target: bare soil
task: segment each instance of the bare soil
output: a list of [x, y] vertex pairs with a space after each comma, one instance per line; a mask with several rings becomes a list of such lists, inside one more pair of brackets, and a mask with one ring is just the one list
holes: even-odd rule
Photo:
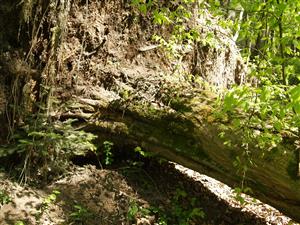
[[[26, 224], [84, 224], [88, 225], [141, 224], [159, 224], [164, 216], [167, 224], [183, 224], [184, 219], [189, 224], [217, 224], [278, 224], [292, 224], [290, 219], [271, 207], [244, 195], [246, 204], [241, 205], [235, 198], [231, 188], [211, 178], [175, 164], [167, 162], [159, 163], [155, 160], [148, 160], [133, 161], [129, 159], [124, 159], [120, 162], [116, 163], [110, 169], [100, 169], [93, 165], [75, 166], [70, 167], [69, 171], [60, 178], [46, 185], [29, 185], [21, 186], [1, 172], [0, 190], [10, 196], [11, 202], [0, 206], [0, 225], [13, 224], [17, 221], [22, 221]], [[187, 213], [196, 208], [204, 211], [204, 218], [195, 216], [188, 219]], [[46, 200], [54, 190], [59, 192], [55, 201], [45, 205]]]
[[[183, 224], [182, 220], [186, 219], [194, 209], [204, 210], [204, 219], [199, 216], [190, 217], [187, 224], [246, 224], [288, 224], [290, 220], [275, 209], [258, 201], [254, 203], [251, 198], [246, 197], [246, 204], [242, 205], [234, 199], [234, 195], [231, 189], [225, 185], [210, 178], [172, 163], [159, 163], [154, 160], [134, 160], [127, 158], [115, 164], [111, 168], [101, 169], [93, 165], [73, 166], [63, 176], [44, 185], [38, 185], [31, 183], [22, 186], [5, 173], [0, 173], [0, 191], [10, 197], [11, 201], [0, 205], [0, 225], [14, 224], [18, 221], [23, 221], [26, 225], [31, 224], [54, 225], [61, 224], [112, 225], [125, 224], [159, 224], [159, 220], [165, 219], [170, 225]], [[158, 107], [167, 107], [163, 100], [163, 95], [173, 79], [185, 81], [183, 77], [175, 76], [171, 61], [166, 58], [161, 49], [156, 49], [144, 52], [139, 49], [153, 44], [151, 37], [153, 33], [153, 26], [144, 17], [129, 14], [128, 4], [124, 6], [122, 1], [92, 1], [88, 4], [84, 1], [73, 1], [66, 22], [66, 33], [62, 39], [60, 47], [57, 53], [59, 68], [55, 77], [57, 85], [55, 92], [62, 104], [75, 97], [90, 100], [106, 100], [110, 102], [121, 99], [130, 102], [136, 101], [150, 103]], [[32, 49], [38, 58], [41, 65], [48, 65], [49, 55], [48, 49], [42, 46], [49, 46], [49, 37], [45, 36], [36, 41]], [[74, 104], [71, 109], [79, 113], [94, 113], [94, 111]], [[49, 23], [46, 27], [57, 17], [54, 10], [52, 15], [48, 15]], [[182, 65], [182, 69], [192, 70], [189, 63]], [[58, 116], [60, 109], [63, 113], [64, 108], [60, 107], [56, 112]], [[158, 32], [164, 33], [168, 32], [162, 29]], [[54, 191], [60, 191], [55, 196]], [[187, 54], [186, 58], [193, 58]], [[5, 94], [0, 91], [0, 96]]]

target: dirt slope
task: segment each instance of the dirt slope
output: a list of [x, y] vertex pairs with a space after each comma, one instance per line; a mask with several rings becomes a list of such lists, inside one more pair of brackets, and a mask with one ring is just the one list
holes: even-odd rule
[[[155, 112], [153, 116], [160, 117], [159, 113], [165, 113], [166, 117], [162, 117], [159, 125], [171, 135], [179, 136], [185, 132], [190, 133], [180, 122], [190, 122], [190, 115], [183, 115], [184, 102], [176, 101], [184, 96], [190, 99], [190, 92], [199, 97], [202, 92], [201, 82], [193, 82], [198, 79], [210, 81], [222, 88], [226, 87], [235, 82], [240, 83], [243, 77], [238, 77], [243, 70], [237, 49], [230, 39], [229, 34], [213, 25], [211, 28], [222, 42], [218, 48], [209, 48], [197, 45], [180, 59], [180, 66], [176, 68], [178, 62], [167, 58], [162, 48], [152, 48], [145, 50], [155, 44], [151, 39], [153, 33], [164, 35], [168, 34], [168, 28], [156, 28], [147, 17], [132, 13], [132, 9], [127, 1], [116, 0], [112, 1], [65, 1], [64, 5], [49, 4], [49, 14], [33, 11], [34, 15], [47, 15], [43, 18], [37, 18], [40, 31], [30, 42], [31, 45], [24, 55], [24, 49], [18, 50], [22, 53], [17, 55], [28, 65], [32, 66], [35, 72], [26, 70], [16, 76], [8, 70], [8, 74], [21, 79], [23, 84], [28, 84], [26, 88], [34, 91], [35, 97], [31, 98], [32, 92], [26, 92], [25, 86], [18, 87], [19, 92], [20, 106], [29, 99], [29, 106], [35, 101], [43, 98], [37, 90], [48, 85], [52, 85], [49, 96], [53, 97], [47, 106], [51, 106], [48, 113], [55, 118], [62, 119], [73, 117], [80, 118], [82, 122], [88, 120], [99, 124], [101, 131], [111, 133], [117, 138], [123, 130], [135, 129], [132, 125], [131, 117], [123, 119], [135, 110], [131, 108], [131, 112], [126, 108], [130, 105], [138, 108], [138, 117], [143, 123], [149, 112]], [[152, 143], [161, 142], [151, 136], [151, 130], [143, 129], [145, 136], [141, 138]], [[201, 24], [203, 35], [206, 31], [205, 20], [214, 25], [214, 20], [208, 16], [197, 21]], [[194, 137], [185, 143], [190, 147], [202, 150], [197, 146], [203, 143], [195, 142]], [[226, 219], [218, 218], [216, 224], [239, 218], [239, 216], [230, 216]], [[16, 69], [19, 64], [9, 61], [5, 63]], [[0, 96], [4, 98], [12, 94], [1, 91]], [[31, 114], [30, 107], [24, 107], [23, 112]], [[167, 117], [175, 120], [165, 126]], [[52, 192], [42, 193], [39, 201]], [[8, 52], [10, 59], [15, 58], [13, 52]], [[113, 213], [103, 217], [114, 218]], [[187, 78], [189, 73], [193, 74], [193, 79]], [[201, 105], [198, 101], [192, 103], [196, 106]], [[165, 140], [164, 145], [168, 145], [170, 140]], [[110, 111], [111, 109], [115, 109], [115, 116]], [[0, 78], [0, 85], [6, 84]], [[175, 113], [181, 116], [172, 118]], [[219, 213], [213, 213], [212, 219]], [[2, 112], [6, 103], [1, 106]], [[127, 142], [120, 137], [121, 142]], [[59, 217], [64, 218], [63, 213]]]
[[[0, 225], [14, 224], [18, 219], [28, 225], [33, 224], [84, 224], [88, 225], [139, 224], [158, 224], [159, 220], [166, 216], [168, 224], [180, 224], [180, 219], [187, 219], [185, 212], [201, 207], [204, 213], [204, 218], [193, 217], [187, 224], [209, 224], [213, 225], [242, 224], [287, 224], [291, 221], [273, 208], [258, 201], [254, 203], [252, 198], [245, 196], [247, 204], [241, 206], [235, 199], [231, 189], [225, 185], [210, 178], [178, 165], [170, 164], [159, 164], [155, 161], [146, 161], [138, 166], [129, 166], [130, 161], [125, 161], [113, 169], [106, 170], [96, 169], [95, 166], [74, 167], [64, 177], [42, 187], [27, 186], [23, 187], [1, 174], [0, 189], [9, 195], [12, 201], [1, 206], [0, 215]], [[59, 191], [56, 200], [51, 203], [44, 204], [54, 190]], [[135, 207], [140, 208], [135, 213], [131, 213]], [[183, 210], [175, 213], [175, 208]], [[177, 193], [186, 193], [186, 195], [181, 195]], [[180, 198], [176, 202], [174, 197]], [[81, 213], [79, 211], [76, 207], [80, 207]]]

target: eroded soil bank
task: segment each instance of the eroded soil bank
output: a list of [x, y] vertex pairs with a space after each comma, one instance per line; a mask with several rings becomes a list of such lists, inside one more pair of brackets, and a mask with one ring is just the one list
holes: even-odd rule
[[[189, 104], [182, 100], [193, 98], [201, 98], [203, 91], [197, 82], [192, 82], [200, 76], [194, 71], [203, 71], [203, 77], [222, 87], [230, 86], [236, 80], [241, 68], [237, 49], [234, 43], [225, 51], [197, 47], [184, 55], [180, 69], [174, 71], [174, 62], [168, 59], [161, 48], [142, 50], [154, 44], [151, 38], [155, 31], [162, 36], [168, 33], [167, 29], [156, 30], [147, 18], [133, 14], [127, 1], [95, 1], [88, 2], [76, 0], [70, 6], [65, 8], [65, 14], [61, 14], [60, 7], [52, 7], [47, 17], [37, 22], [41, 26], [37, 34], [26, 38], [22, 41], [30, 40], [30, 46], [6, 44], [2, 58], [5, 63], [0, 67], [0, 100], [1, 122], [6, 119], [6, 107], [10, 101], [17, 100], [20, 112], [31, 115], [35, 112], [33, 106], [43, 100], [38, 90], [45, 84], [52, 85], [53, 97], [53, 108], [49, 107], [50, 115], [58, 119], [78, 118], [84, 121], [97, 122], [103, 135], [107, 132], [109, 136], [120, 135], [119, 127], [132, 129], [131, 137], [137, 142], [145, 141], [151, 131], [141, 126], [145, 135], [139, 139], [136, 134], [141, 132], [132, 126], [130, 113], [143, 123], [150, 112], [157, 112], [151, 116], [159, 117], [158, 113], [166, 113], [162, 120], [178, 112], [181, 117]], [[289, 219], [263, 204], [247, 204], [250, 209], [232, 207], [239, 205], [231, 199], [227, 203], [220, 199], [200, 183], [181, 174], [171, 166], [148, 162], [141, 165], [129, 161], [108, 170], [99, 170], [92, 166], [72, 168], [67, 175], [42, 187], [34, 185], [21, 187], [4, 175], [1, 178], [0, 188], [12, 199], [6, 198], [0, 212], [0, 221], [4, 224], [13, 224], [18, 220], [22, 220], [27, 224], [155, 224], [164, 219], [170, 224], [180, 224], [180, 219], [189, 219], [189, 224], [288, 224]], [[224, 196], [231, 196], [223, 184], [213, 184], [211, 179], [199, 177], [205, 183], [212, 183], [213, 191]], [[170, 123], [171, 128], [170, 136], [181, 132], [179, 124]], [[0, 127], [0, 139], [6, 140], [8, 131]], [[194, 77], [190, 81], [181, 71], [190, 71]], [[8, 40], [10, 36], [15, 36], [19, 24], [14, 24], [15, 29], [9, 32]], [[58, 38], [54, 34], [56, 29], [61, 29], [63, 35]], [[220, 38], [226, 43], [230, 38], [225, 34]], [[43, 15], [44, 4], [36, 15]], [[20, 82], [19, 86], [14, 86], [16, 77]], [[155, 137], [148, 141], [155, 146]], [[201, 105], [203, 101], [195, 101], [194, 105]], [[19, 122], [26, 115], [19, 115]], [[19, 93], [10, 93], [17, 89]], [[18, 94], [14, 100], [10, 97]], [[167, 126], [161, 131], [169, 130]], [[190, 90], [194, 91], [191, 98]], [[231, 158], [229, 162], [231, 168]]]

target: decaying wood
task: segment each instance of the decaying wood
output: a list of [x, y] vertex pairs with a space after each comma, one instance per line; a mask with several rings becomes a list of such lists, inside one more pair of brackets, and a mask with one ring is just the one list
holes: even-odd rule
[[[100, 108], [95, 119], [92, 115], [86, 123], [88, 130], [110, 138], [117, 143], [121, 144], [133, 144], [138, 145], [167, 159], [178, 163], [201, 173], [206, 174], [234, 187], [240, 186], [242, 177], [237, 174], [237, 170], [233, 166], [233, 159], [237, 156], [241, 156], [243, 149], [233, 148], [226, 147], [218, 136], [218, 131], [217, 125], [207, 123], [196, 110], [197, 106], [192, 112], [184, 113], [162, 111], [153, 116], [145, 114], [145, 106], [142, 111], [127, 108], [124, 113], [123, 108], [117, 109]], [[244, 184], [252, 188], [254, 195], [261, 200], [274, 206], [293, 218], [299, 220], [300, 203], [300, 181], [296, 179], [288, 173], [288, 168], [296, 159], [292, 151], [287, 151], [287, 153], [279, 156], [269, 161], [261, 159], [257, 157], [253, 159], [255, 166], [251, 167], [247, 173]], [[231, 134], [231, 140], [238, 140], [238, 134]], [[257, 149], [252, 149], [254, 155], [259, 154]], [[82, 118], [87, 119], [86, 114], [82, 114]], [[78, 113], [76, 117], [81, 117]]]
[[[245, 70], [238, 50], [229, 33], [219, 28], [210, 16], [203, 13], [196, 22], [196, 28], [201, 30], [200, 35], [213, 31], [219, 43], [218, 48], [198, 43], [194, 45], [191, 52], [183, 53], [182, 58], [168, 58], [160, 48], [156, 48], [150, 40], [155, 30], [150, 20], [142, 16], [137, 17], [123, 1], [93, 1], [82, 5], [82, 1], [74, 0], [68, 15], [63, 14], [64, 22], [56, 23], [60, 19], [55, 10], [60, 7], [51, 8], [48, 24], [42, 27], [49, 27], [48, 35], [59, 28], [62, 33], [48, 61], [41, 58], [37, 65], [44, 64], [48, 66], [40, 74], [44, 81], [50, 80], [53, 87], [52, 97], [56, 103], [51, 109], [50, 115], [59, 119], [78, 118], [87, 130], [110, 139], [116, 143], [137, 145], [196, 171], [206, 174], [232, 186], [239, 186], [242, 178], [233, 166], [233, 160], [242, 154], [243, 149], [236, 147], [227, 147], [219, 137], [218, 125], [206, 122], [211, 109], [208, 103], [214, 101], [214, 92], [206, 88], [206, 82], [216, 85], [220, 90], [233, 84], [243, 82]], [[268, 161], [254, 157], [254, 166], [250, 168], [245, 179], [245, 184], [252, 188], [255, 196], [281, 210], [291, 217], [300, 220], [300, 181], [288, 173], [291, 166], [296, 165], [294, 151], [287, 149], [286, 153]], [[40, 40], [46, 47], [30, 48], [37, 57], [48, 54], [51, 38], [45, 34]], [[239, 133], [228, 135], [231, 140], [238, 143]], [[253, 156], [259, 156], [258, 149], [252, 148]], [[150, 46], [150, 49], [144, 48], [137, 52], [137, 46]], [[167, 31], [163, 29], [155, 31], [163, 35]], [[132, 21], [135, 17], [139, 18], [138, 22]], [[65, 27], [59, 27], [62, 23]]]

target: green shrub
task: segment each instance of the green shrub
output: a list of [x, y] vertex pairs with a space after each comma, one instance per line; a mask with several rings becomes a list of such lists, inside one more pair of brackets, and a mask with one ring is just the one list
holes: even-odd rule
[[11, 143], [8, 145], [0, 147], [0, 157], [6, 157], [14, 154], [23, 157], [24, 166], [21, 175], [24, 176], [28, 168], [32, 169], [36, 169], [35, 166], [43, 167], [50, 171], [51, 167], [61, 169], [68, 165], [70, 157], [76, 155], [84, 155], [89, 151], [96, 152], [96, 146], [91, 142], [97, 137], [90, 133], [75, 128], [71, 125], [76, 120], [71, 120], [50, 122], [45, 118], [41, 117], [35, 120], [29, 119], [25, 125], [17, 130], [12, 137]]

